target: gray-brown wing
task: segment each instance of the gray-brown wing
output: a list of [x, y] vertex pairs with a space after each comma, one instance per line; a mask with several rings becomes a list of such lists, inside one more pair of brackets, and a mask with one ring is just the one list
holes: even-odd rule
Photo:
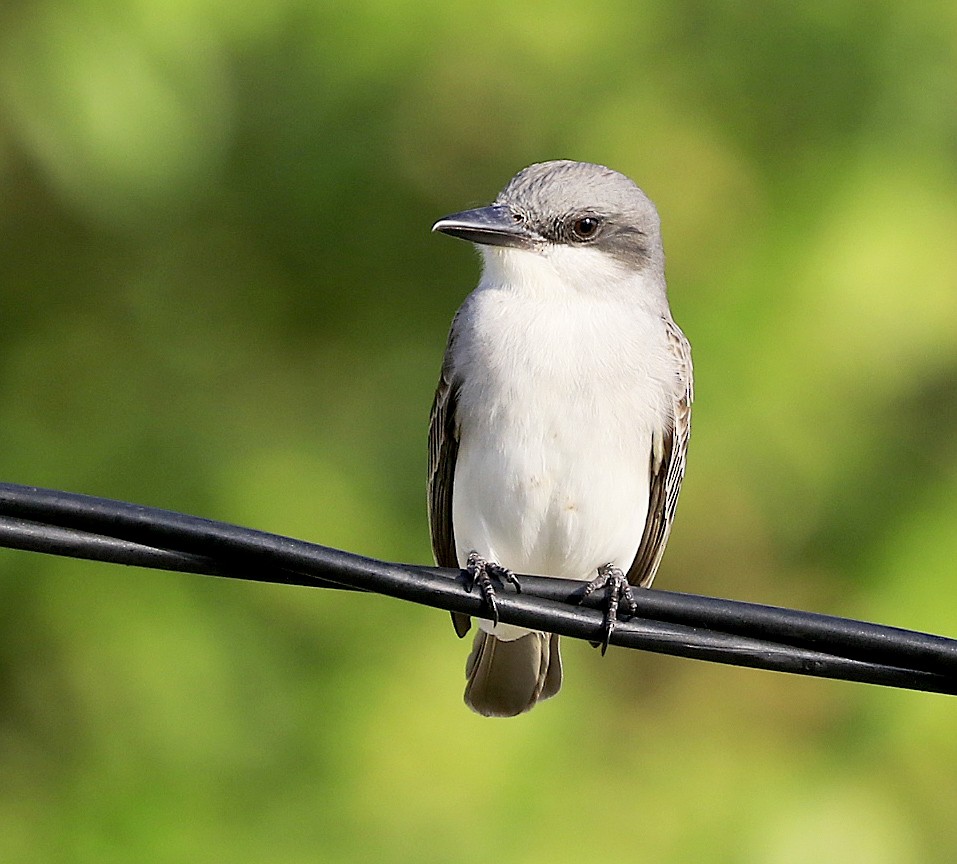
[[691, 405], [693, 400], [693, 376], [690, 345], [678, 326], [669, 319], [663, 319], [667, 327], [669, 346], [678, 362], [678, 378], [673, 409], [673, 426], [664, 432], [661, 439], [655, 441], [650, 458], [649, 506], [643, 535], [635, 558], [627, 574], [629, 583], [642, 587], [650, 587], [661, 562], [674, 519], [678, 497], [685, 472], [687, 450], [690, 434]]
[[[452, 350], [455, 338], [455, 321], [453, 320], [442, 368], [430, 415], [428, 495], [430, 532], [433, 552], [437, 564], [442, 567], [457, 568], [458, 564], [452, 518], [452, 499], [455, 467], [459, 443], [456, 415], [456, 405], [459, 386], [453, 379], [451, 364]], [[467, 633], [471, 625], [469, 616], [451, 612], [454, 627], [460, 638]]]

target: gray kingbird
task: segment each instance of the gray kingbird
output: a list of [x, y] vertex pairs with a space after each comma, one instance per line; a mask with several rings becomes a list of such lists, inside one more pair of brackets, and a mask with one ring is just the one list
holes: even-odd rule
[[[514, 572], [588, 581], [586, 592], [609, 586], [605, 646], [611, 634], [619, 602], [634, 611], [630, 585], [649, 587], [659, 566], [671, 528], [685, 467], [693, 392], [690, 345], [672, 318], [667, 299], [659, 216], [653, 203], [630, 178], [597, 164], [553, 160], [523, 169], [508, 183], [492, 205], [447, 216], [434, 223], [433, 230], [476, 243], [483, 260], [482, 279], [454, 316], [430, 419], [429, 512], [433, 552], [439, 566], [465, 568], [490, 606], [491, 620], [481, 619], [466, 669], [465, 702], [485, 716], [515, 716], [558, 692], [563, 677], [557, 636], [498, 622], [492, 577], [515, 582]], [[463, 637], [472, 624], [468, 616], [452, 613], [456, 632]]]

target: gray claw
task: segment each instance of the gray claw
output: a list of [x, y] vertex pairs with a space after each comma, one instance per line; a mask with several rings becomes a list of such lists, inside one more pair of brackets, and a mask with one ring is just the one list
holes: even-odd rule
[[483, 599], [490, 610], [492, 623], [497, 625], [499, 621], [496, 593], [492, 580], [493, 577], [513, 585], [518, 593], [522, 590], [518, 579], [512, 571], [494, 562], [487, 561], [474, 550], [469, 553], [466, 569], [470, 577], [468, 591], [477, 586], [482, 594]]

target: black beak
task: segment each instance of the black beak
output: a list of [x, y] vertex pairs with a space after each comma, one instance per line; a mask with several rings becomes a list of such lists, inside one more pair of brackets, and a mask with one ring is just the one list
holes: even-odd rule
[[447, 216], [439, 220], [433, 225], [432, 230], [478, 244], [514, 247], [529, 247], [540, 239], [537, 235], [526, 227], [523, 220], [508, 207], [503, 205], [491, 205], [486, 207], [465, 211]]

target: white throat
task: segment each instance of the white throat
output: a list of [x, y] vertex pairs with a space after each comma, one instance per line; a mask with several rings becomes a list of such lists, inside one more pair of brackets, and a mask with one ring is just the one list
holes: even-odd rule
[[593, 248], [551, 244], [529, 249], [481, 246], [484, 268], [479, 288], [492, 286], [531, 298], [536, 297], [548, 302], [561, 301], [571, 295], [604, 300], [619, 299], [654, 310], [667, 309], [663, 286], [645, 270], [636, 270], [603, 251]]

